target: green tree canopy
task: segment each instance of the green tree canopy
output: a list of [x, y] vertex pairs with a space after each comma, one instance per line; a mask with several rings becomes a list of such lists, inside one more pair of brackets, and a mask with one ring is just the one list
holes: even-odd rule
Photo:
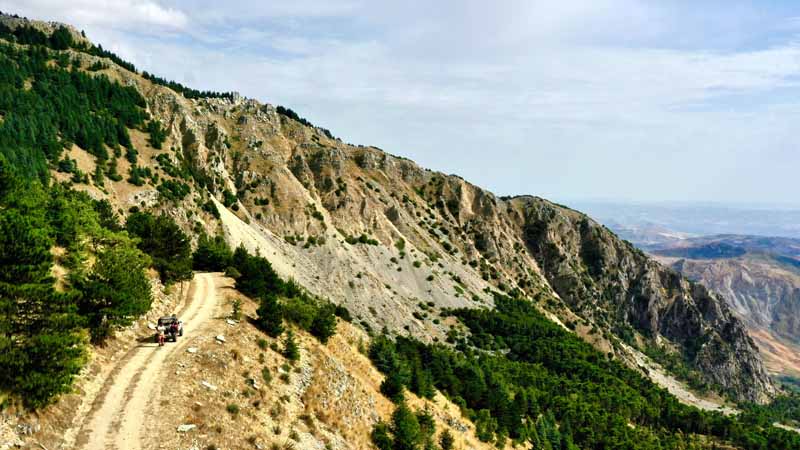
[[164, 215], [155, 216], [147, 212], [134, 212], [127, 218], [126, 228], [129, 233], [139, 239], [138, 247], [152, 258], [153, 265], [158, 271], [164, 283], [168, 283], [190, 279], [192, 275], [191, 266], [191, 249], [189, 239], [171, 217]]
[[109, 336], [113, 327], [130, 325], [134, 319], [148, 311], [152, 302], [150, 281], [144, 273], [150, 262], [148, 257], [127, 240], [124, 239], [101, 250], [94, 265], [85, 280], [81, 280], [79, 288], [84, 294], [80, 302], [80, 312], [87, 318], [93, 342], [99, 343]]

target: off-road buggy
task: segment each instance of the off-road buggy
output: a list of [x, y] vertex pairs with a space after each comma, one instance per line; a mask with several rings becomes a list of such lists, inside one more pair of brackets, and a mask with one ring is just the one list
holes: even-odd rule
[[174, 315], [170, 316], [165, 316], [158, 319], [157, 330], [154, 341], [159, 342], [159, 334], [163, 333], [167, 339], [176, 342], [178, 336], [183, 336], [183, 323]]

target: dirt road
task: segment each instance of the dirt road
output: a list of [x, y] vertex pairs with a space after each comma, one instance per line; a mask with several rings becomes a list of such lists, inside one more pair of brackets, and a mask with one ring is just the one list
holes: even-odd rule
[[[151, 341], [142, 343], [128, 352], [112, 372], [95, 402], [86, 424], [78, 435], [77, 448], [88, 450], [103, 450], [107, 449], [128, 450], [142, 449], [142, 435], [145, 419], [151, 412], [160, 377], [165, 362], [186, 347], [188, 340], [179, 338], [177, 343], [167, 343], [163, 348]], [[219, 275], [209, 274], [196, 274], [192, 282], [193, 294], [178, 316], [184, 321], [184, 334], [200, 333], [212, 318], [219, 305], [218, 284]]]

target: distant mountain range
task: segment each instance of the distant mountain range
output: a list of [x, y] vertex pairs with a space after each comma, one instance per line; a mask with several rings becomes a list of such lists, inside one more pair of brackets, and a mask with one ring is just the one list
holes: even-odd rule
[[[763, 208], [702, 203], [633, 203], [590, 201], [568, 202], [568, 205], [584, 212], [618, 232], [620, 236], [627, 239], [621, 228], [662, 233], [676, 233], [691, 236], [706, 236], [724, 234], [735, 234], [753, 236], [777, 236], [800, 239], [800, 208]], [[635, 243], [641, 242], [635, 238], [630, 240]]]

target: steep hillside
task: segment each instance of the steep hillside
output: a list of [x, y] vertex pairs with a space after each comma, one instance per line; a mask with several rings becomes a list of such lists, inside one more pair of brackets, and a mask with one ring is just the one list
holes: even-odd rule
[[757, 344], [771, 372], [795, 378], [800, 374], [800, 365], [796, 356], [800, 340], [800, 325], [796, 322], [800, 308], [800, 265], [798, 261], [800, 242], [794, 239], [751, 236], [723, 235], [696, 238], [660, 245], [652, 249], [658, 259], [691, 279], [704, 284], [724, 298], [737, 316], [743, 320]]
[[729, 308], [714, 295], [654, 262], [582, 214], [534, 197], [500, 198], [455, 176], [433, 172], [376, 148], [346, 144], [326, 130], [313, 126], [292, 111], [231, 94], [199, 93], [143, 73], [111, 54], [75, 47], [63, 50], [67, 67], [135, 88], [144, 98], [151, 122], [129, 127], [130, 142], [118, 143], [128, 158], [107, 158], [101, 145], [93, 150], [73, 145], [59, 163], [50, 162], [52, 176], [98, 198], [108, 199], [123, 216], [134, 208], [166, 212], [189, 231], [215, 233], [221, 226], [232, 245], [241, 244], [269, 258], [281, 275], [295, 278], [312, 292], [348, 307], [364, 328], [376, 330], [385, 326], [429, 341], [445, 339], [449, 328], [435, 314], [443, 308], [492, 306], [493, 290], [532, 297], [549, 316], [585, 335], [594, 345], [627, 361], [636, 361], [626, 343], [643, 351], [655, 345], [675, 352], [710, 385], [719, 387], [736, 400], [764, 402], [775, 392], [754, 346]]
[[[643, 344], [636, 337], [677, 344], [692, 365], [703, 371], [710, 382], [725, 388], [736, 398], [763, 402], [774, 391], [743, 328], [720, 301], [701, 287], [690, 285], [675, 273], [656, 264], [583, 215], [536, 198], [501, 199], [459, 178], [431, 172], [374, 148], [349, 146], [327, 136], [324, 131], [306, 126], [252, 100], [234, 102], [216, 99], [196, 102], [194, 116], [187, 114], [185, 100], [148, 94], [153, 109], [170, 130], [171, 144], [193, 171], [206, 175], [217, 186], [223, 186], [219, 200], [230, 205], [231, 213], [221, 211], [228, 239], [235, 244], [242, 242], [284, 262], [284, 275], [292, 276], [314, 291], [346, 305], [371, 327], [405, 328], [426, 339], [447, 331], [421, 316], [420, 302], [432, 301], [437, 308], [490, 304], [490, 289], [522, 293], [542, 300], [542, 306], [566, 321], [574, 322], [578, 313], [588, 325], [607, 330], [635, 345]], [[605, 336], [619, 352], [616, 337]]]
[[700, 282], [724, 296], [737, 314], [748, 324], [757, 328], [768, 328], [784, 338], [800, 342], [800, 324], [797, 319], [800, 308], [800, 270], [775, 258], [765, 255], [752, 255], [745, 257], [717, 260], [695, 259], [677, 259], [672, 266], [692, 279]]
[[[527, 241], [553, 287], [578, 314], [612, 330], [634, 346], [642, 336], [653, 337], [656, 343], [663, 338], [682, 347], [685, 356], [715, 383], [733, 391], [740, 397], [761, 401], [766, 393], [772, 392], [772, 387], [745, 328], [722, 301], [700, 284], [689, 282], [677, 273], [657, 263], [582, 214], [556, 210], [548, 204], [540, 202], [530, 207], [525, 227]], [[752, 374], [747, 380], [737, 380], [739, 374], [744, 372]]]

